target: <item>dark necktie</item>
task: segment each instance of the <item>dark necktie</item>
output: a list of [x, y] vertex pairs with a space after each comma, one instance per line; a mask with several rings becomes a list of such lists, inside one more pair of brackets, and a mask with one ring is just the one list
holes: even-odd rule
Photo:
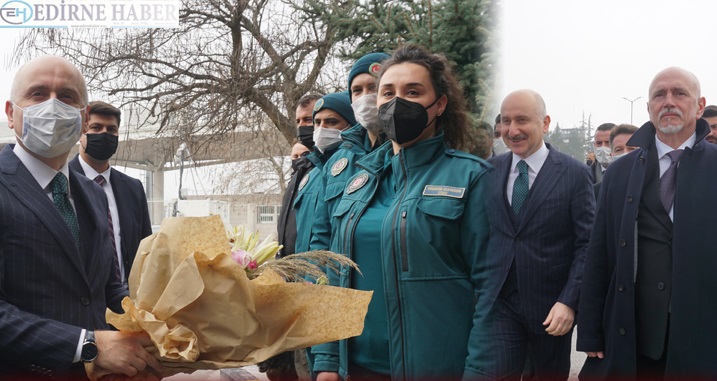
[[68, 197], [68, 181], [64, 174], [58, 172], [52, 182], [52, 192], [53, 202], [67, 224], [73, 236], [74, 241], [79, 250], [80, 245], [79, 232], [79, 228], [77, 220], [77, 217]]
[[524, 160], [520, 160], [517, 165], [518, 171], [519, 169], [519, 174], [515, 180], [513, 188], [512, 199], [512, 206], [513, 210], [516, 215], [520, 212], [521, 208], [527, 197], [529, 190], [529, 186], [528, 165]]
[[[108, 209], [107, 213], [108, 219], [109, 232], [111, 239], [112, 248], [113, 256], [116, 267], [116, 272], [115, 276], [123, 283], [125, 283], [121, 277], [121, 273], [119, 261], [117, 254], [116, 246], [116, 242], [114, 232], [113, 222], [110, 210]], [[94, 178], [94, 181], [103, 188], [106, 181], [102, 175], [99, 175]]]
[[674, 150], [667, 153], [668, 157], [671, 159], [671, 163], [667, 170], [663, 174], [660, 178], [659, 184], [660, 196], [661, 201], [666, 211], [669, 213], [673, 204], [676, 185], [676, 178], [677, 166], [681, 156], [685, 152], [682, 150]]

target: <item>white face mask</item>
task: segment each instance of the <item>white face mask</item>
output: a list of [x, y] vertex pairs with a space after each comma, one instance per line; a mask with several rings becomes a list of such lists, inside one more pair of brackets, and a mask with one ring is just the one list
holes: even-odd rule
[[379, 119], [377, 103], [377, 94], [367, 94], [354, 101], [351, 105], [357, 122], [363, 126], [368, 131], [378, 135], [383, 132], [382, 124]]
[[82, 121], [81, 110], [62, 102], [55, 98], [51, 98], [46, 101], [23, 108], [13, 105], [23, 111], [23, 132], [22, 137], [18, 137], [29, 151], [46, 158], [52, 158], [68, 152], [80, 140]]
[[342, 141], [341, 134], [342, 130], [331, 129], [327, 128], [319, 127], [315, 127], [313, 137], [315, 148], [319, 149], [319, 151], [323, 152], [329, 147], [336, 143]]
[[594, 148], [595, 158], [602, 166], [606, 167], [611, 163], [613, 159], [611, 155], [611, 150], [609, 147], [603, 146], [602, 147], [598, 147]]

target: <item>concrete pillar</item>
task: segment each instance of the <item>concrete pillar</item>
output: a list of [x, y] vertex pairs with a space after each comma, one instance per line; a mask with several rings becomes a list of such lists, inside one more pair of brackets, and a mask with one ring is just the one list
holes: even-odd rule
[[149, 208], [150, 218], [153, 225], [157, 225], [161, 224], [162, 220], [165, 216], [164, 197], [164, 172], [161, 168], [150, 171], [147, 171], [148, 176], [147, 183], [147, 197], [149, 204]]

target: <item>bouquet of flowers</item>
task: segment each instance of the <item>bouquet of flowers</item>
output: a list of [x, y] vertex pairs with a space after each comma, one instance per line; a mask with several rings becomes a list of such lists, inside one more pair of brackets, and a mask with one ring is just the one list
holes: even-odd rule
[[360, 272], [356, 264], [345, 256], [326, 251], [319, 250], [289, 255], [280, 259], [275, 259], [277, 252], [283, 247], [270, 235], [263, 241], [259, 243], [258, 231], [248, 234], [242, 224], [229, 229], [227, 233], [231, 247], [232, 259], [244, 268], [249, 279], [254, 279], [261, 275], [264, 271], [270, 269], [290, 282], [307, 281], [318, 284], [327, 284], [328, 279], [324, 270], [337, 271], [340, 266], [349, 266]]
[[[162, 362], [162, 376], [202, 369], [214, 369], [245, 366], [258, 363], [283, 352], [355, 336], [362, 332], [364, 319], [372, 294], [368, 292], [308, 283], [305, 279], [321, 280], [325, 269], [353, 263], [343, 256], [327, 252], [309, 252], [273, 260], [280, 246], [269, 237], [259, 244], [258, 233], [247, 234], [242, 227], [231, 228], [228, 234], [219, 216], [169, 218], [164, 220], [159, 232], [142, 240], [129, 277], [130, 296], [121, 303], [125, 313], [120, 315], [107, 310], [107, 321], [121, 331], [146, 331], [154, 345], [147, 349]], [[91, 363], [87, 373], [93, 380], [105, 374], [101, 369], [91, 369]]]

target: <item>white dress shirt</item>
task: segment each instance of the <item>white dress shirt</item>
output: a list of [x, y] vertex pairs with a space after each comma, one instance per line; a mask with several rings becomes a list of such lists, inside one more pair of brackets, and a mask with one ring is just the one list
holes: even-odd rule
[[54, 202], [52, 194], [52, 188], [51, 183], [58, 172], [63, 173], [68, 181], [68, 197], [74, 209], [74, 201], [70, 192], [69, 173], [68, 163], [64, 163], [60, 170], [58, 171], [50, 167], [46, 164], [30, 154], [29, 152], [19, 144], [14, 145], [13, 152], [27, 169], [40, 186], [46, 193], [50, 200]]
[[529, 185], [529, 189], [533, 186], [534, 181], [548, 156], [549, 150], [543, 141], [542, 146], [530, 156], [524, 159], [513, 153], [511, 167], [508, 178], [506, 191], [509, 204], [512, 206], [512, 196], [514, 183], [519, 174], [519, 171], [517, 165], [520, 160], [524, 160], [528, 166]]

